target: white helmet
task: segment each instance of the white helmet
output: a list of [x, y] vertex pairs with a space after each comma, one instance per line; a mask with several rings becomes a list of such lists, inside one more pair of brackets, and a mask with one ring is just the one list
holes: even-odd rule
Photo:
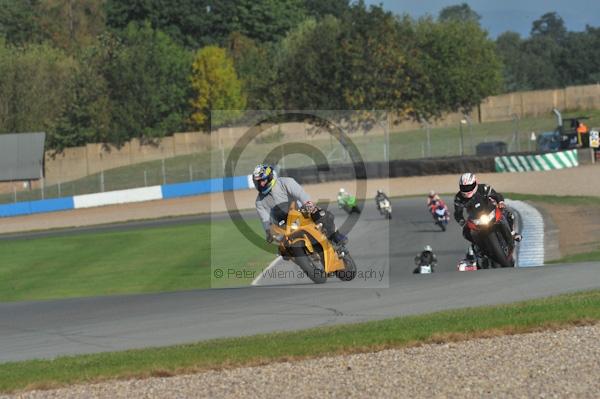
[[339, 190], [339, 194], [345, 194], [346, 192], [344, 188], [340, 188]]
[[460, 191], [463, 197], [467, 198], [471, 198], [476, 192], [478, 187], [477, 180], [475, 174], [471, 173], [464, 173], [459, 180], [459, 185]]
[[426, 245], [424, 248], [424, 251], [428, 252], [432, 252], [432, 247], [430, 245]]

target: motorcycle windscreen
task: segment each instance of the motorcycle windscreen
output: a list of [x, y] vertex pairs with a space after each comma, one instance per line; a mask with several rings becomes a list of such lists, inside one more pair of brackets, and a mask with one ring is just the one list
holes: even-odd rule
[[470, 220], [478, 219], [481, 215], [490, 213], [492, 209], [495, 209], [495, 207], [492, 203], [489, 198], [485, 197], [478, 193], [476, 193], [470, 201], [469, 201], [464, 205]]
[[271, 223], [278, 225], [284, 224], [286, 223], [290, 206], [290, 203], [281, 203], [276, 205], [272, 209], [270, 215], [271, 219]]

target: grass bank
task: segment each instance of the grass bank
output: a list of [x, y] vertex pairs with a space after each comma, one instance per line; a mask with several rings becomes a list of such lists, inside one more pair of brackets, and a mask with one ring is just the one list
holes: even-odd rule
[[573, 205], [594, 206], [600, 208], [600, 197], [590, 196], [564, 196], [542, 195], [512, 193], [511, 193], [504, 193], [504, 196], [513, 200], [528, 201], [562, 205]]
[[[507, 197], [514, 200], [531, 201], [535, 206], [535, 203], [545, 204], [562, 205], [589, 207], [600, 212], [600, 198], [592, 196], [558, 196], [506, 193]], [[567, 256], [547, 262], [550, 264], [586, 262], [595, 261], [600, 261], [600, 246], [595, 250], [588, 252], [575, 254]]]
[[492, 336], [561, 328], [574, 325], [596, 323], [600, 318], [600, 290], [595, 290], [506, 305], [439, 312], [427, 315], [405, 317], [372, 322], [311, 329], [297, 332], [278, 333], [231, 339], [211, 340], [189, 345], [59, 358], [54, 360], [40, 360], [0, 364], [0, 393], [24, 389], [47, 388], [77, 383], [94, 382], [111, 379], [174, 375], [212, 369], [227, 368], [348, 353], [376, 351], [388, 348], [399, 348], [426, 343], [437, 343]]
[[[239, 285], [248, 285], [248, 278], [213, 279], [211, 266], [216, 264], [229, 268], [262, 268], [274, 258], [274, 254], [254, 246], [237, 230], [231, 221], [213, 221], [178, 226], [143, 228], [119, 232], [90, 233], [23, 240], [0, 241], [0, 302], [91, 296], [158, 292]], [[251, 224], [261, 236], [260, 225], [257, 221]], [[227, 248], [227, 251], [215, 251], [211, 254], [211, 248]]]

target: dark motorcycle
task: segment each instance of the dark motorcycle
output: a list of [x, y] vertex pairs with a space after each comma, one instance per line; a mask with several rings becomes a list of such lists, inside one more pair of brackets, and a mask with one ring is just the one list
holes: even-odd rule
[[479, 249], [482, 257], [481, 262], [482, 268], [494, 267], [514, 267], [514, 260], [513, 256], [514, 242], [509, 226], [503, 211], [497, 205], [492, 198], [485, 196], [475, 195], [465, 206], [468, 216], [466, 223], [474, 242]]

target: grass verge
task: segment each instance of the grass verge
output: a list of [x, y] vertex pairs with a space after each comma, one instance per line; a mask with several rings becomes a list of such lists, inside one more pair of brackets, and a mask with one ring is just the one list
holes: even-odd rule
[[600, 198], [593, 196], [565, 196], [543, 195], [524, 194], [514, 193], [504, 193], [504, 196], [513, 200], [529, 201], [563, 205], [587, 205], [600, 207]]
[[[158, 292], [204, 288], [219, 286], [247, 285], [251, 280], [240, 278], [223, 279], [214, 282], [211, 264], [225, 265], [228, 269], [262, 268], [274, 258], [274, 254], [253, 246], [229, 220], [206, 222], [177, 226], [142, 228], [119, 232], [90, 233], [23, 240], [0, 241], [0, 302], [121, 294]], [[251, 224], [262, 237], [258, 221]], [[229, 248], [225, 251], [211, 253], [211, 248]]]
[[[562, 196], [540, 195], [510, 193], [506, 193], [507, 197], [514, 200], [531, 201], [535, 206], [535, 203], [559, 205], [564, 205], [586, 207], [600, 211], [600, 198], [592, 196]], [[567, 256], [547, 262], [548, 263], [570, 263], [583, 262], [600, 261], [600, 246], [596, 249], [589, 252], [575, 254]]]
[[16, 390], [52, 388], [77, 383], [96, 382], [111, 379], [140, 378], [152, 376], [168, 376], [205, 370], [236, 367], [341, 354], [375, 351], [390, 348], [399, 348], [427, 343], [437, 343], [562, 328], [574, 325], [591, 324], [600, 321], [600, 290], [595, 290], [528, 301], [507, 305], [456, 310], [356, 324], [343, 325], [292, 332], [268, 334], [241, 338], [212, 340], [188, 345], [58, 358], [54, 360], [38, 360], [0, 364], [0, 392], [11, 392]]
[[563, 257], [562, 258], [546, 262], [550, 264], [566, 263], [589, 262], [600, 262], [600, 247], [596, 248], [598, 249], [588, 252], [575, 254]]

